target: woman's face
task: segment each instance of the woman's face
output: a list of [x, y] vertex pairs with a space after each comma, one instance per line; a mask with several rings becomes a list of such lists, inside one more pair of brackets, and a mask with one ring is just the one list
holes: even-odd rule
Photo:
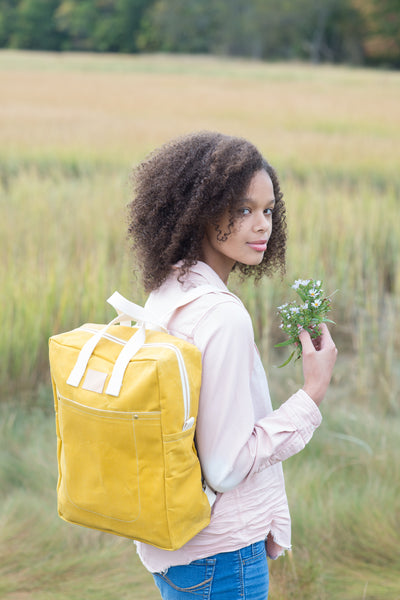
[[225, 241], [218, 240], [218, 230], [223, 234], [229, 230], [230, 215], [228, 211], [222, 218], [217, 231], [214, 225], [208, 225], [202, 246], [202, 260], [208, 264], [226, 284], [235, 262], [239, 262], [246, 265], [257, 265], [261, 263], [267, 248], [267, 244], [272, 230], [272, 214], [275, 204], [273, 185], [271, 179], [266, 171], [262, 169], [254, 174], [250, 182], [249, 186], [233, 216], [235, 220], [231, 232]]

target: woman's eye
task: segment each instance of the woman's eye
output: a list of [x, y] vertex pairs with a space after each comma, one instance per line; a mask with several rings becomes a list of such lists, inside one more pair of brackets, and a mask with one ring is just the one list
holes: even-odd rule
[[272, 215], [273, 211], [273, 209], [272, 208], [269, 208], [265, 209], [264, 213], [268, 215]]
[[244, 207], [239, 209], [239, 214], [243, 216], [250, 214], [250, 210], [251, 209], [247, 208]]

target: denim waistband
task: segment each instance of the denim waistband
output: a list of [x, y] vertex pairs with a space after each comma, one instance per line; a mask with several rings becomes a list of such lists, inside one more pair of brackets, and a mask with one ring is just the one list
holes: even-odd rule
[[244, 560], [258, 555], [265, 550], [264, 549], [265, 541], [261, 540], [262, 541], [255, 542], [249, 545], [238, 550], [223, 552], [213, 556], [207, 558], [213, 558], [217, 557], [222, 560], [226, 557], [228, 557], [234, 554], [238, 555]]

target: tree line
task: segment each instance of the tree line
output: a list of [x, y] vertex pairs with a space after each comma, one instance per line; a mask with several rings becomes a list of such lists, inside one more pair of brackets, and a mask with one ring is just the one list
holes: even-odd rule
[[114, 52], [132, 53], [143, 52], [167, 52], [217, 54], [271, 60], [294, 59], [310, 60], [315, 63], [324, 62], [377, 65], [400, 68], [400, 0], [279, 0], [159, 0], [0, 0], [0, 47], [40, 50]]

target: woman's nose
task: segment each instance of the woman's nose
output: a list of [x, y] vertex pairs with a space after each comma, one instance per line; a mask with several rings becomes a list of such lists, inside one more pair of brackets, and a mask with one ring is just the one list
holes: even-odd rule
[[270, 215], [267, 215], [263, 213], [263, 214], [258, 217], [256, 222], [255, 225], [255, 229], [258, 231], [267, 231], [270, 229], [271, 225], [271, 220]]

